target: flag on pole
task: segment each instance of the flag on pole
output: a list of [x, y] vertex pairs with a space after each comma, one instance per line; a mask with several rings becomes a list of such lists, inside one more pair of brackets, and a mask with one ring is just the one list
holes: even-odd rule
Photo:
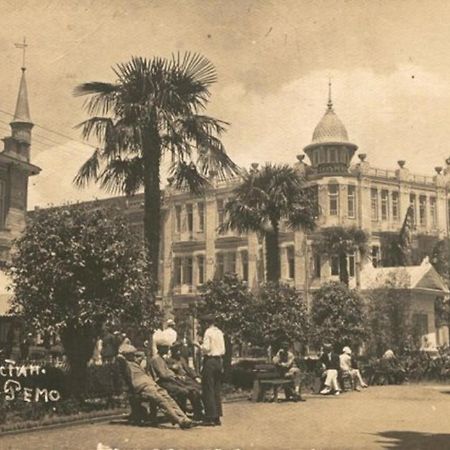
[[412, 205], [410, 205], [407, 210], [404, 221], [402, 227], [400, 231], [399, 240], [400, 261], [400, 265], [407, 266], [412, 264], [412, 253], [411, 249], [412, 243], [412, 232], [414, 225], [414, 209]]

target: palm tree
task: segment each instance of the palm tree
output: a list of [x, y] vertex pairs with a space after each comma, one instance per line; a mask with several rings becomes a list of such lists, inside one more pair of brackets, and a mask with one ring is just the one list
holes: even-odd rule
[[127, 63], [119, 64], [113, 69], [117, 79], [116, 83], [100, 82], [90, 82], [79, 85], [73, 93], [77, 96], [89, 96], [84, 105], [90, 118], [78, 125], [85, 140], [94, 137], [102, 144], [81, 167], [74, 180], [76, 186], [83, 187], [90, 181], [96, 182], [107, 191], [132, 195], [144, 188], [144, 237], [150, 263], [150, 272], [157, 288], [161, 213], [160, 168], [162, 159], [166, 154], [171, 157], [170, 179], [175, 188], [187, 188], [197, 193], [208, 184], [208, 178], [212, 172], [223, 178], [237, 173], [237, 167], [227, 155], [220, 138], [228, 123], [201, 114], [205, 109], [210, 97], [210, 87], [217, 79], [215, 68], [209, 60], [198, 54], [173, 55], [169, 59], [156, 57], [149, 59], [134, 57]]
[[233, 229], [243, 233], [251, 231], [257, 232], [264, 237], [266, 252], [266, 269], [268, 281], [278, 282], [280, 278], [280, 261], [279, 244], [280, 226], [283, 220], [292, 229], [302, 228], [309, 230], [313, 228], [315, 224], [316, 209], [313, 198], [305, 187], [303, 178], [291, 167], [287, 165], [279, 165], [267, 164], [259, 170], [253, 169], [243, 175], [243, 181], [233, 192], [232, 197], [225, 206], [226, 218], [221, 230]]
[[362, 230], [355, 227], [347, 228], [337, 226], [322, 229], [318, 239], [315, 244], [316, 250], [317, 252], [332, 256], [336, 255], [339, 259], [339, 276], [341, 282], [348, 286], [349, 282], [349, 277], [347, 263], [348, 254], [351, 254], [357, 251], [362, 256], [366, 255], [367, 249], [368, 235]]

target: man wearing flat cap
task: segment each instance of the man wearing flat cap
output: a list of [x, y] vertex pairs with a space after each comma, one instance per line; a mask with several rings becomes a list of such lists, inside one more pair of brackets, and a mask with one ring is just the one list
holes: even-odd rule
[[203, 401], [205, 409], [205, 420], [204, 425], [211, 426], [217, 426], [221, 425], [220, 417], [222, 416], [221, 393], [221, 380], [223, 369], [223, 365], [222, 358], [225, 353], [225, 343], [223, 333], [216, 325], [216, 318], [212, 315], [207, 315], [203, 319], [207, 326], [203, 339], [201, 347], [203, 354], [202, 383]]
[[120, 356], [126, 360], [127, 366], [127, 372], [134, 391], [142, 400], [153, 401], [163, 410], [172, 423], [178, 424], [182, 428], [191, 428], [192, 422], [179, 407], [176, 403], [163, 388], [158, 385], [144, 370], [136, 359], [136, 355], [137, 349], [133, 346], [129, 344], [123, 344], [119, 350]]

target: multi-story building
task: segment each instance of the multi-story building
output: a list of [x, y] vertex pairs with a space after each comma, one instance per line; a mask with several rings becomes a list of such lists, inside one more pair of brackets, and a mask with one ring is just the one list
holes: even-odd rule
[[[410, 173], [404, 161], [399, 161], [397, 170], [380, 169], [370, 166], [365, 153], [355, 154], [358, 148], [349, 138], [346, 129], [334, 111], [330, 97], [326, 111], [313, 133], [312, 140], [297, 157], [294, 167], [305, 179], [317, 201], [319, 213], [316, 230], [308, 234], [301, 230], [294, 231], [282, 226], [280, 239], [282, 280], [303, 291], [306, 298], [324, 282], [339, 279], [339, 265], [337, 257], [315, 253], [314, 240], [322, 228], [332, 226], [357, 227], [365, 230], [370, 237], [370, 253], [362, 261], [359, 254], [348, 255], [348, 271], [351, 286], [365, 288], [361, 283], [361, 274], [364, 267], [389, 265], [389, 245], [399, 232], [409, 206], [413, 207], [416, 253], [425, 255], [437, 239], [448, 236], [450, 224], [450, 157], [446, 162], [446, 168], [437, 167], [434, 176], [423, 176]], [[240, 179], [220, 180], [211, 173], [210, 186], [201, 196], [169, 186], [164, 189], [162, 210], [160, 274], [160, 299], [165, 309], [182, 317], [187, 307], [198, 295], [198, 288], [207, 281], [229, 272], [237, 273], [253, 289], [265, 279], [264, 247], [261, 237], [254, 233], [242, 234], [232, 231], [222, 233], [218, 230], [225, 217], [224, 206]], [[5, 139], [5, 150], [0, 153], [0, 220], [4, 227], [0, 231], [0, 246], [7, 254], [9, 238], [23, 230], [27, 181], [29, 175], [38, 173], [39, 169], [29, 163], [29, 151], [32, 125], [29, 114], [24, 71], [22, 77], [15, 117], [11, 124], [12, 136]], [[131, 198], [119, 197], [102, 200], [104, 204], [119, 206], [129, 218], [132, 227], [138, 233], [143, 233], [143, 195], [139, 194]], [[258, 170], [258, 164], [253, 164], [251, 170]], [[434, 317], [428, 317], [428, 323], [432, 322]]]

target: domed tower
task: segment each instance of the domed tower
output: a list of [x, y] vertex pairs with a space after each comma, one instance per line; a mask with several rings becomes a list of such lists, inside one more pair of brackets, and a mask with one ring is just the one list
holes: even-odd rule
[[319, 173], [344, 173], [348, 172], [349, 165], [354, 154], [358, 147], [349, 141], [347, 130], [334, 111], [331, 96], [331, 83], [329, 83], [329, 95], [326, 112], [314, 130], [311, 144], [305, 147], [304, 151], [308, 156], [311, 162], [312, 166]]

